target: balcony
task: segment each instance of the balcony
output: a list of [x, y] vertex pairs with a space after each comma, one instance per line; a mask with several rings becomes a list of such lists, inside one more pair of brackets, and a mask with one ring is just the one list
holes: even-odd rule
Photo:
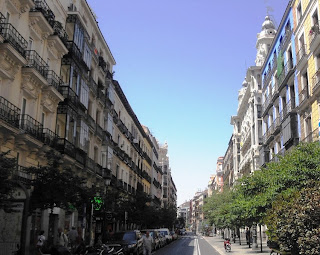
[[62, 23], [58, 21], [54, 21], [53, 27], [54, 33], [54, 35], [57, 35], [65, 46], [67, 46], [68, 38], [68, 36], [65, 30], [62, 25]]
[[290, 41], [291, 40], [292, 30], [291, 28], [286, 28], [284, 36], [281, 43], [280, 44], [278, 48], [278, 52], [282, 51], [283, 53], [285, 48], [286, 48]]
[[310, 42], [309, 46], [310, 52], [314, 52], [314, 51], [318, 46], [320, 42], [320, 35], [319, 37], [320, 32], [319, 27], [319, 23], [313, 25], [309, 33], [309, 42]]
[[43, 133], [42, 134], [43, 128], [43, 124], [40, 123], [30, 116], [26, 114], [22, 114], [24, 115], [20, 115], [20, 129], [24, 130], [25, 132], [26, 133], [37, 139], [42, 141]]
[[318, 95], [320, 91], [320, 88], [319, 90], [320, 86], [319, 87], [320, 83], [320, 69], [318, 69], [312, 78], [312, 94], [314, 95]]
[[101, 140], [106, 140], [103, 138], [105, 138], [104, 134], [103, 130], [104, 131], [102, 127], [101, 128], [99, 124], [96, 124], [95, 135], [99, 137]]
[[17, 167], [15, 171], [13, 173], [13, 179], [20, 182], [24, 184], [28, 187], [30, 187], [31, 186], [32, 176], [26, 169], [27, 168], [20, 165], [17, 165]]
[[272, 88], [272, 93], [271, 97], [273, 99], [271, 99], [272, 101], [276, 99], [277, 96], [278, 98], [279, 94], [279, 88], [277, 80], [276, 79]]
[[55, 19], [55, 16], [51, 9], [49, 7], [45, 0], [34, 0], [35, 7], [30, 10], [30, 13], [34, 12], [38, 12], [42, 13], [42, 14], [47, 21], [50, 26], [53, 27]]
[[33, 68], [38, 71], [45, 80], [47, 80], [47, 79], [49, 68], [48, 64], [44, 61], [36, 51], [32, 50], [29, 50], [25, 51], [26, 55], [27, 63], [26, 67], [30, 67]]
[[293, 100], [289, 100], [285, 106], [284, 105], [283, 109], [280, 113], [280, 121], [283, 121], [289, 113], [290, 113], [295, 109], [295, 105], [294, 98]]
[[281, 124], [280, 117], [276, 117], [276, 118], [273, 123], [273, 135], [274, 135], [278, 134], [281, 128]]
[[307, 48], [305, 44], [303, 44], [299, 50], [296, 57], [297, 65], [296, 63], [296, 67], [299, 71], [300, 70], [306, 65], [308, 59], [307, 58]]
[[86, 164], [86, 160], [87, 156], [86, 152], [85, 152], [81, 149], [80, 148], [76, 148], [75, 157], [75, 158], [77, 161], [79, 163], [84, 166]]
[[57, 147], [57, 149], [60, 153], [65, 154], [73, 158], [75, 158], [76, 153], [75, 146], [75, 145], [71, 143], [71, 142], [64, 138], [58, 138]]
[[270, 95], [266, 97], [268, 98], [265, 98], [262, 108], [262, 110], [263, 116], [264, 116], [271, 106], [271, 96]]
[[95, 173], [100, 176], [103, 177], [103, 169], [101, 165], [97, 163], [95, 165]]
[[299, 94], [299, 109], [301, 110], [305, 108], [305, 106], [307, 106], [306, 102], [307, 102], [308, 97], [309, 99], [309, 91], [308, 86], [305, 86], [301, 91]]
[[72, 41], [68, 41], [66, 44], [68, 51], [69, 51], [67, 55], [65, 56], [70, 57], [72, 57], [75, 62], [79, 64], [84, 68], [85, 72], [89, 71], [89, 68], [85, 62], [84, 62], [82, 53], [81, 51], [76, 44]]
[[279, 90], [281, 91], [282, 89], [286, 84], [291, 75], [294, 73], [293, 64], [293, 63], [292, 59], [289, 59], [286, 64], [283, 68], [282, 72], [279, 74], [278, 78], [278, 82]]
[[107, 70], [107, 64], [102, 56], [99, 56], [99, 65], [102, 69], [105, 73]]
[[88, 84], [90, 89], [94, 95], [97, 95], [98, 86], [97, 84], [91, 76], [90, 76], [89, 80], [89, 84]]
[[0, 35], [2, 35], [3, 39], [3, 43], [8, 43], [23, 57], [25, 57], [25, 51], [28, 45], [28, 43], [18, 31], [9, 23], [1, 23], [0, 26]]
[[117, 125], [120, 131], [124, 134], [124, 133], [128, 132], [128, 130], [124, 124], [119, 118], [117, 124]]
[[112, 178], [112, 174], [110, 169], [106, 168], [102, 168], [102, 177], [106, 179], [111, 179]]
[[52, 70], [48, 70], [47, 73], [47, 79], [49, 86], [50, 86], [54, 87], [58, 92], [61, 84], [62, 85], [63, 82], [62, 81], [60, 77], [61, 76], [59, 76]]
[[58, 141], [59, 137], [56, 133], [47, 128], [44, 128], [42, 132], [43, 133], [42, 135], [43, 143], [53, 148], [56, 148], [57, 146]]
[[12, 125], [18, 128], [19, 126], [19, 121], [20, 109], [14, 105], [4, 98], [0, 96], [0, 119], [3, 120], [11, 125]]
[[269, 84], [272, 74], [272, 73], [271, 69], [268, 69], [268, 70], [265, 76], [264, 75], [263, 84], [263, 88], [264, 88]]
[[146, 152], [143, 152], [143, 158], [147, 161], [150, 166], [152, 165], [152, 161], [149, 156], [148, 156]]
[[69, 103], [70, 102], [75, 109], [78, 107], [79, 98], [78, 97], [74, 91], [68, 86], [60, 86], [59, 91], [63, 96], [65, 98], [67, 103]]
[[274, 128], [274, 124], [272, 123], [266, 132], [263, 136], [263, 144], [269, 144], [270, 142], [273, 138]]
[[314, 131], [310, 132], [307, 134], [306, 133], [305, 137], [300, 141], [306, 143], [312, 142], [319, 141], [319, 129], [315, 129]]
[[96, 164], [94, 160], [88, 157], [87, 156], [86, 163], [86, 168], [92, 171], [93, 172], [95, 172], [95, 168]]

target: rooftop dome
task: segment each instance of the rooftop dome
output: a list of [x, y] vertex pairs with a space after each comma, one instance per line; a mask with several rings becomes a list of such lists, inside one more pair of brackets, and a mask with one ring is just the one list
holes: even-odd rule
[[262, 30], [269, 29], [275, 29], [275, 25], [274, 24], [268, 15], [267, 17], [266, 15], [265, 20], [262, 25]]

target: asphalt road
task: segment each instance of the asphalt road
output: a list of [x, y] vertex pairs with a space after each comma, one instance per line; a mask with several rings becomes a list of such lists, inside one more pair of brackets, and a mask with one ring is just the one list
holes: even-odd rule
[[220, 255], [209, 243], [200, 236], [190, 234], [183, 236], [179, 237], [179, 239], [174, 241], [168, 245], [164, 247], [153, 253], [155, 255], [208, 255], [206, 254], [215, 255]]

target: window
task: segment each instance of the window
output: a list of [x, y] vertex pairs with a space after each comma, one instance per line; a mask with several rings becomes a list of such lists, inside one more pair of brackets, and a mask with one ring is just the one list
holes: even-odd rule
[[79, 137], [80, 149], [81, 149], [85, 151], [89, 150], [88, 149], [88, 145], [87, 147], [88, 144], [89, 136], [88, 137], [89, 132], [89, 128], [87, 124], [82, 120], [80, 122], [80, 139]]
[[33, 48], [33, 40], [30, 36], [28, 46], [28, 50], [32, 50]]
[[80, 98], [80, 102], [88, 109], [89, 103], [89, 93], [88, 95], [89, 88], [85, 81], [83, 80], [81, 80]]
[[297, 18], [298, 24], [301, 20], [302, 16], [302, 12], [301, 1], [297, 7], [296, 16], [297, 14]]
[[45, 114], [46, 113], [42, 112], [41, 117], [41, 123], [44, 127], [45, 122], [44, 124], [45, 120]]
[[88, 45], [85, 43], [83, 55], [83, 59], [86, 64], [90, 70], [91, 67], [91, 63], [92, 57], [91, 51]]
[[24, 115], [26, 111], [26, 104], [27, 102], [25, 98], [23, 98], [22, 101], [21, 114]]

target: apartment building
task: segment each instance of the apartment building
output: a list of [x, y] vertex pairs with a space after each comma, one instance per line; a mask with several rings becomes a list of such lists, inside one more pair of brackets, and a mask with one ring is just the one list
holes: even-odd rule
[[230, 137], [232, 138], [230, 138], [226, 152], [223, 158], [222, 172], [223, 174], [223, 183], [228, 187], [232, 187], [235, 180], [234, 171], [233, 166], [234, 168], [233, 161], [233, 136]]
[[297, 113], [298, 91], [298, 86], [295, 74], [296, 62], [295, 45], [293, 29], [293, 14], [291, 6], [292, 2], [290, 0], [280, 23], [277, 33], [274, 39], [262, 68], [262, 100], [263, 136], [262, 147], [260, 151], [260, 164], [263, 166], [266, 162], [277, 160], [277, 155], [282, 155], [299, 142], [299, 117]]
[[296, 52], [296, 73], [299, 96], [299, 104], [298, 108], [300, 131], [300, 138], [302, 142], [306, 142], [317, 141], [319, 136], [319, 102], [318, 98], [320, 91], [320, 77], [319, 73], [320, 63], [320, 51], [319, 47], [320, 41], [319, 32], [319, 1], [305, 1], [293, 1], [292, 7]]
[[232, 139], [233, 148], [232, 149], [234, 155], [233, 160], [233, 176], [234, 180], [244, 175], [250, 174], [259, 168], [259, 153], [262, 142], [262, 120], [261, 109], [262, 97], [261, 74], [261, 69], [271, 45], [276, 32], [274, 24], [268, 15], [263, 22], [261, 31], [257, 36], [256, 46], [257, 52], [256, 54], [255, 65], [248, 68], [242, 86], [238, 94], [238, 104], [237, 115], [231, 117], [231, 123], [234, 128]]
[[[162, 193], [162, 171], [153, 160], [158, 155], [158, 147], [154, 145], [151, 138], [147, 135], [125, 96], [118, 81], [113, 79], [113, 67], [116, 62], [99, 28], [93, 12], [86, 1], [44, 0], [35, 1], [31, 0], [22, 1], [0, 0], [0, 136], [0, 152], [10, 151], [10, 156], [17, 159], [18, 164], [13, 177], [17, 184], [15, 198], [22, 210], [12, 213], [0, 212], [1, 233], [0, 238], [0, 254], [11, 254], [18, 244], [28, 253], [38, 230], [43, 229], [47, 237], [56, 240], [58, 227], [65, 229], [75, 226], [83, 237], [89, 237], [91, 243], [101, 237], [103, 231], [107, 229], [115, 231], [135, 226], [133, 221], [125, 226], [124, 217], [110, 214], [106, 223], [100, 212], [66, 210], [56, 207], [49, 218], [49, 211], [34, 211], [30, 217], [27, 210], [28, 203], [32, 189], [30, 182], [31, 176], [24, 171], [25, 167], [46, 165], [45, 152], [51, 149], [63, 156], [63, 164], [70, 167], [74, 174], [84, 178], [88, 187], [100, 187], [106, 193], [111, 189], [124, 194], [133, 200], [137, 191], [152, 195], [153, 183], [159, 184], [155, 195], [160, 201]], [[176, 200], [176, 190], [170, 174], [169, 176], [170, 190], [170, 200]], [[154, 170], [158, 173], [154, 175], [155, 182], [151, 178]]]
[[205, 221], [203, 210], [203, 206], [205, 202], [205, 200], [208, 196], [208, 192], [209, 191], [206, 190], [197, 192], [196, 193], [192, 200], [191, 205], [191, 227], [193, 232], [197, 233], [201, 233], [204, 227]]

